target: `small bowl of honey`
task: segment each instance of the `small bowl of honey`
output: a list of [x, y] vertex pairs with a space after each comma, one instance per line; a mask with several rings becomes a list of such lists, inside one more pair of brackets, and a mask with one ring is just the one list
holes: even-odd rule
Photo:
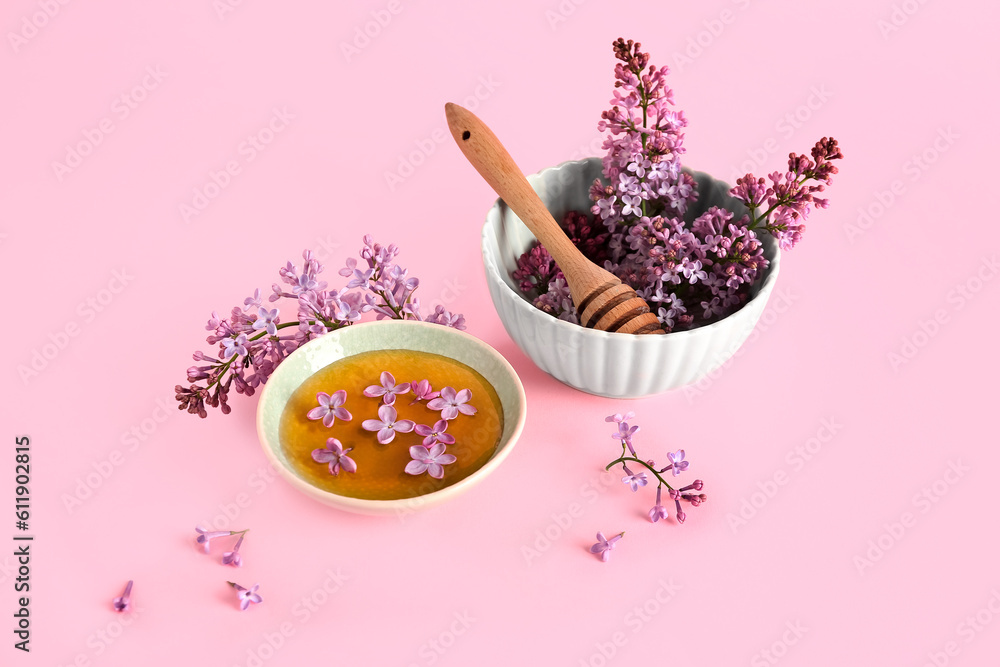
[[296, 349], [270, 376], [261, 394], [257, 411], [257, 432], [265, 454], [275, 469], [298, 490], [330, 506], [362, 514], [399, 514], [438, 504], [461, 494], [496, 469], [509, 454], [523, 429], [526, 413], [525, 391], [513, 368], [495, 349], [471, 335], [449, 327], [416, 321], [386, 320], [353, 325], [331, 332]]

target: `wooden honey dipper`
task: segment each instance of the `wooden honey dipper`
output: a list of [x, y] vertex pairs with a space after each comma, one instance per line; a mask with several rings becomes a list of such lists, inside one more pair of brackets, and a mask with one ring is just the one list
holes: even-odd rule
[[488, 127], [469, 110], [449, 102], [445, 107], [448, 124], [453, 137], [465, 156], [487, 182], [536, 237], [555, 260], [565, 276], [581, 323], [587, 327], [610, 332], [637, 334], [663, 333], [660, 323], [647, 304], [634, 290], [611, 273], [587, 259], [565, 234], [538, 196], [502, 144]]

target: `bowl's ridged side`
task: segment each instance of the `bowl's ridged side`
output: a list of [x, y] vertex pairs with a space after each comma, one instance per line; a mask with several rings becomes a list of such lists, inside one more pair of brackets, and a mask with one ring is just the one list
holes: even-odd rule
[[[633, 398], [651, 395], [697, 382], [729, 359], [751, 333], [767, 302], [778, 274], [780, 254], [772, 238], [764, 237], [765, 253], [772, 261], [754, 298], [737, 312], [721, 321], [695, 330], [662, 336], [635, 336], [595, 331], [557, 320], [533, 307], [521, 294], [510, 275], [518, 258], [535, 239], [517, 216], [499, 199], [488, 214], [483, 230], [483, 256], [490, 296], [508, 333], [514, 341], [542, 370], [569, 385], [586, 392], [614, 398]], [[590, 210], [589, 185], [602, 174], [600, 159], [592, 158], [584, 161], [569, 162], [527, 177], [557, 221], [569, 210]], [[725, 206], [742, 215], [740, 205], [728, 196], [728, 187], [705, 174], [693, 172], [701, 193], [699, 203], [687, 216], [692, 218], [711, 205]]]

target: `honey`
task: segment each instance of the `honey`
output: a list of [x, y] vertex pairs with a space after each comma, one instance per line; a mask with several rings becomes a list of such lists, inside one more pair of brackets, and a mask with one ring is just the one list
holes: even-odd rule
[[[288, 462], [301, 478], [319, 488], [339, 495], [363, 499], [384, 500], [410, 498], [436, 491], [466, 478], [484, 465], [495, 453], [503, 428], [502, 406], [495, 390], [485, 378], [469, 366], [437, 354], [407, 350], [383, 350], [363, 353], [341, 359], [313, 374], [293, 393], [282, 414], [279, 430], [281, 446]], [[382, 397], [366, 397], [363, 393], [367, 387], [378, 384], [382, 371], [390, 372], [398, 383], [428, 380], [436, 392], [450, 385], [456, 390], [469, 389], [473, 393], [469, 403], [477, 409], [474, 415], [461, 414], [448, 422], [447, 433], [455, 438], [455, 443], [447, 446], [447, 453], [458, 457], [455, 462], [444, 466], [444, 477], [439, 480], [427, 474], [411, 475], [403, 471], [411, 459], [409, 447], [422, 444], [423, 437], [414, 432], [396, 434], [390, 443], [380, 445], [374, 432], [362, 429], [362, 421], [379, 418], [378, 409], [383, 403]], [[345, 389], [347, 397], [344, 407], [353, 415], [350, 421], [336, 420], [332, 427], [326, 428], [321, 420], [308, 420], [307, 413], [318, 405], [317, 392], [331, 394]], [[396, 396], [393, 406], [397, 412], [397, 420], [409, 420], [432, 427], [441, 417], [441, 412], [427, 408], [427, 401], [414, 401], [415, 395], [411, 392]], [[357, 470], [354, 474], [341, 469], [338, 475], [331, 475], [329, 465], [312, 460], [312, 451], [325, 448], [330, 437], [338, 439], [344, 448], [353, 448], [347, 455], [356, 462]]]

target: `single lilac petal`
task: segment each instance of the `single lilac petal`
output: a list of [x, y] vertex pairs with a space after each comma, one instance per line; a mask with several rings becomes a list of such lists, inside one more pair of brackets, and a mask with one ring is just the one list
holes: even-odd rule
[[340, 465], [346, 472], [353, 473], [357, 472], [357, 466], [355, 461], [351, 458], [345, 454], [340, 457]]
[[410, 460], [407, 464], [404, 470], [407, 474], [414, 475], [419, 475], [424, 473], [428, 469], [428, 464], [418, 460]]
[[394, 439], [395, 435], [395, 430], [389, 427], [385, 427], [380, 429], [377, 433], [377, 439], [380, 444], [388, 444]]
[[466, 404], [461, 404], [456, 407], [457, 411], [463, 414], [472, 415], [476, 414], [477, 410], [474, 406]]
[[383, 422], [379, 420], [372, 419], [362, 421], [362, 426], [364, 430], [371, 431], [377, 431], [383, 428]]
[[379, 397], [385, 395], [387, 390], [384, 386], [378, 385], [370, 385], [363, 391], [363, 395], [367, 397]]
[[346, 422], [352, 420], [352, 415], [346, 408], [338, 407], [333, 409], [333, 410], [330, 414], [334, 415], [335, 418]]
[[415, 421], [405, 419], [394, 422], [393, 429], [401, 433], [408, 433], [413, 431], [415, 427]]
[[329, 415], [329, 410], [324, 406], [320, 406], [311, 409], [307, 414], [307, 418], [311, 420], [319, 420], [324, 418], [328, 413]]

